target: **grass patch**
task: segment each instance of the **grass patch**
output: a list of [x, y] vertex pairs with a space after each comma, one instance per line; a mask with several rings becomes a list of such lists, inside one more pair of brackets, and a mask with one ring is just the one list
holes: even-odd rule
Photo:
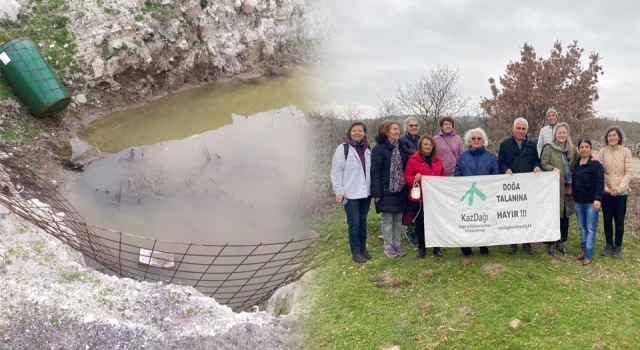
[[61, 0], [35, 0], [30, 2], [18, 17], [17, 22], [0, 21], [0, 44], [18, 36], [29, 36], [45, 58], [50, 66], [55, 70], [59, 77], [64, 77], [72, 73], [79, 71], [79, 67], [75, 64], [73, 57], [77, 49], [73, 36], [67, 28], [69, 20], [65, 15], [51, 15], [57, 13], [65, 13], [70, 9], [67, 1]]
[[[507, 254], [505, 246], [490, 247], [491, 255], [483, 258], [475, 248], [473, 258], [464, 258], [458, 248], [443, 248], [444, 258], [436, 258], [431, 255], [420, 261], [416, 259], [414, 247], [403, 238], [403, 245], [408, 252], [407, 256], [389, 260], [383, 253], [379, 215], [370, 212], [368, 222], [368, 249], [374, 259], [362, 265], [351, 262], [345, 215], [340, 211], [315, 223], [314, 228], [322, 237], [331, 236], [322, 246], [322, 263], [315, 283], [318, 291], [311, 308], [311, 314], [302, 330], [305, 347], [313, 349], [378, 349], [397, 344], [402, 349], [455, 348], [459, 349], [542, 348], [565, 349], [640, 348], [640, 292], [637, 287], [640, 280], [639, 260], [632, 255], [638, 248], [638, 238], [631, 234], [626, 234], [622, 260], [616, 260], [598, 255], [604, 244], [601, 222], [598, 230], [594, 260], [590, 266], [583, 267], [575, 261], [579, 250], [579, 234], [574, 215], [572, 219], [566, 255], [547, 256], [544, 244], [535, 244], [536, 253], [530, 256], [521, 250], [514, 256]], [[515, 329], [509, 325], [515, 318], [521, 322]]]
[[68, 282], [70, 282], [83, 281], [85, 277], [85, 273], [80, 271], [73, 271], [69, 272], [64, 272], [62, 273], [62, 277]]

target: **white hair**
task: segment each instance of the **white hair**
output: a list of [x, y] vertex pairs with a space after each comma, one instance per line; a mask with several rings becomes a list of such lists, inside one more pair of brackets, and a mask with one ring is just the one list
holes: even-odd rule
[[407, 132], [408, 124], [409, 126], [410, 121], [414, 120], [419, 124], [418, 118], [411, 116], [409, 117], [408, 117], [404, 120], [403, 125], [405, 132]]
[[521, 122], [525, 123], [527, 130], [529, 126], [529, 125], [527, 120], [524, 118], [520, 117], [516, 119], [515, 119], [513, 124], [514, 128], [518, 122], [519, 123]]
[[471, 143], [471, 138], [473, 133], [476, 132], [480, 133], [483, 140], [485, 146], [489, 144], [489, 140], [486, 134], [482, 128], [478, 127], [470, 130], [465, 133], [465, 138], [464, 136], [465, 144], [469, 147]]

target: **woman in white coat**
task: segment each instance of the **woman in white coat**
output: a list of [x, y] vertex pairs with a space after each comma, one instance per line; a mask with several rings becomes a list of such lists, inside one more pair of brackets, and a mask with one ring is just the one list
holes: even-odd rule
[[356, 121], [350, 124], [340, 142], [332, 159], [331, 178], [337, 202], [342, 203], [347, 217], [349, 241], [353, 260], [358, 263], [364, 263], [372, 257], [366, 249], [366, 239], [367, 233], [366, 222], [371, 200], [371, 181], [370, 177], [371, 157], [371, 150], [366, 138], [366, 127], [364, 123]]

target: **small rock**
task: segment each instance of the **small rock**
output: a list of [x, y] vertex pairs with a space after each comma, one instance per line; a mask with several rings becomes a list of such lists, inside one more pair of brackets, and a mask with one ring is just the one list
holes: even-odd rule
[[105, 39], [105, 35], [103, 34], [99, 34], [95, 37], [94, 42], [96, 46], [101, 46]]
[[102, 58], [98, 57], [93, 61], [92, 66], [94, 74], [94, 79], [97, 79], [101, 77], [104, 73], [104, 68], [105, 64]]
[[169, 22], [170, 27], [174, 28], [174, 29], [178, 28], [179, 24], [180, 26], [180, 21], [177, 19], [171, 19]]
[[76, 97], [76, 103], [81, 104], [86, 104], [87, 102], [86, 96], [83, 94], [78, 94]]
[[58, 186], [58, 184], [56, 180], [51, 180], [50, 182], [52, 186], [57, 188]]
[[382, 350], [399, 350], [401, 349], [399, 345], [393, 345], [391, 346], [387, 346], [382, 348]]
[[151, 40], [155, 35], [155, 31], [151, 28], [147, 27], [145, 28], [144, 28], [142, 32], [143, 38], [145, 40]]
[[12, 21], [17, 21], [17, 17], [20, 12], [20, 5], [17, 1], [13, 0], [9, 0], [5, 1], [0, 1], [0, 20], [4, 20], [6, 19]]
[[94, 316], [90, 314], [86, 316], [85, 316], [83, 320], [83, 323], [87, 323], [94, 322], [96, 320]]
[[187, 11], [185, 7], [180, 7], [180, 11], [183, 13], [186, 13]]
[[236, 0], [234, 4], [234, 8], [237, 12], [238, 11], [241, 9], [242, 5], [242, 4], [241, 0]]
[[109, 320], [108, 318], [108, 322], [110, 325], [117, 326], [119, 325], [119, 321], [118, 320], [114, 318], [110, 318]]
[[184, 39], [177, 44], [177, 49], [182, 52], [186, 51], [189, 49], [189, 45], [187, 41]]
[[257, 5], [258, 5], [258, 1], [256, 0], [244, 0], [243, 4], [242, 5], [242, 12], [248, 15], [252, 13]]
[[122, 40], [118, 39], [114, 39], [111, 43], [110, 46], [114, 49], [118, 50], [122, 48], [123, 47], [123, 43]]
[[147, 47], [144, 47], [140, 52], [139, 54], [142, 60], [147, 63], [151, 63], [153, 60]]
[[514, 329], [518, 327], [521, 321], [519, 319], [515, 319], [508, 324]]
[[172, 43], [176, 41], [176, 37], [174, 33], [170, 31], [164, 33], [166, 40]]
[[69, 306], [65, 304], [62, 305], [61, 304], [59, 308], [62, 310], [68, 310], [69, 308]]

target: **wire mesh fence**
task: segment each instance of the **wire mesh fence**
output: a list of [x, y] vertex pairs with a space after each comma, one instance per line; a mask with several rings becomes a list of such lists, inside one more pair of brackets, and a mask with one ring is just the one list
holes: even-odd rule
[[308, 237], [275, 243], [262, 243], [246, 245], [186, 243], [143, 237], [85, 223], [71, 204], [55, 189], [41, 181], [13, 158], [0, 161], [0, 184], [3, 190], [0, 196], [0, 204], [83, 254], [89, 266], [96, 264], [119, 276], [150, 282], [160, 281], [193, 286], [205, 295], [213, 297], [219, 302], [240, 311], [265, 302], [277, 288], [295, 280], [314, 266], [318, 243], [316, 235]]

